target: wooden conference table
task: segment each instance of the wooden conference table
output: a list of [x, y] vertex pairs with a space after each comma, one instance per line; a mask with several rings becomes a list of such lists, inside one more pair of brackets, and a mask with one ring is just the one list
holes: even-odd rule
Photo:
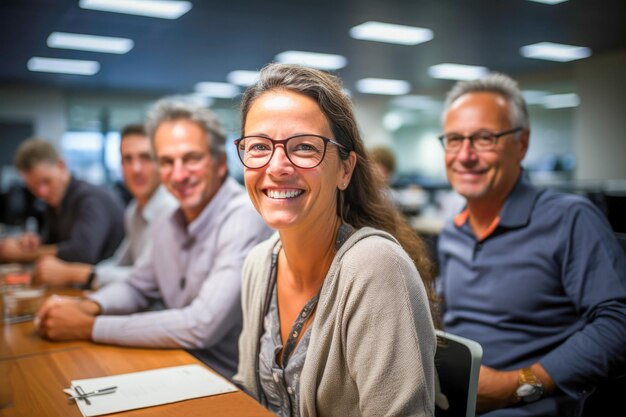
[[[32, 322], [5, 324], [0, 319], [0, 417], [64, 416], [82, 416], [75, 403], [68, 403], [66, 394], [62, 390], [70, 386], [70, 380], [95, 377], [189, 364], [202, 364], [182, 349], [148, 349], [117, 347], [80, 341], [64, 342], [52, 342], [39, 338]], [[188, 400], [176, 403], [118, 413], [110, 416], [148, 416], [152, 417], [169, 416], [230, 416], [272, 416], [269, 412], [241, 391]]]

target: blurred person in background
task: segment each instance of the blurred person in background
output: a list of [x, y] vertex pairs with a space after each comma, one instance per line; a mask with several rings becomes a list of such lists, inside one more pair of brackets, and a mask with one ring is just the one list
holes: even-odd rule
[[381, 191], [384, 197], [394, 204], [400, 210], [402, 209], [399, 195], [395, 190], [391, 188], [391, 182], [396, 170], [396, 161], [395, 156], [391, 150], [386, 147], [380, 146], [367, 150], [367, 154], [370, 160], [375, 173], [380, 178]]
[[53, 255], [64, 261], [94, 264], [113, 255], [124, 235], [123, 213], [124, 205], [113, 191], [74, 178], [52, 144], [41, 139], [29, 139], [22, 143], [16, 152], [15, 165], [22, 176], [29, 190], [46, 204], [44, 228], [41, 235], [29, 232], [17, 237], [6, 238], [0, 244], [0, 260], [7, 262], [33, 262], [45, 255]]
[[125, 223], [126, 235], [113, 256], [95, 265], [64, 261], [53, 255], [45, 255], [37, 261], [35, 275], [36, 281], [52, 285], [77, 285], [87, 289], [97, 288], [115, 281], [127, 279], [134, 263], [144, 253], [148, 253], [152, 243], [148, 237], [152, 227], [159, 217], [170, 214], [177, 205], [176, 201], [160, 183], [158, 167], [153, 155], [150, 141], [142, 125], [129, 125], [122, 130], [120, 142], [121, 164], [125, 184], [133, 198], [125, 212]]
[[[271, 233], [248, 199], [242, 186], [229, 176], [224, 145], [225, 133], [215, 114], [208, 109], [179, 99], [166, 98], [156, 103], [149, 112], [146, 126], [159, 167], [161, 182], [179, 203], [179, 208], [155, 224], [149, 237], [152, 242], [151, 249], [136, 262], [127, 280], [110, 284], [80, 300], [55, 297], [47, 300], [37, 314], [38, 330], [42, 336], [52, 340], [82, 339], [115, 345], [188, 349], [222, 375], [230, 378], [236, 370], [238, 357], [237, 342], [241, 329], [241, 270], [248, 251]], [[159, 311], [146, 311], [155, 299], [161, 301], [165, 308]]]
[[530, 133], [529, 118], [525, 103], [515, 81], [503, 74], [491, 74], [482, 79], [457, 83], [448, 95], [443, 115], [444, 134], [440, 138], [444, 147], [447, 176], [453, 188], [466, 199], [466, 208], [444, 227], [439, 240], [440, 279], [439, 284], [445, 330], [477, 341], [483, 346], [484, 354], [479, 379], [477, 410], [492, 416], [579, 416], [585, 399], [603, 379], [623, 373], [626, 359], [626, 260], [606, 219], [600, 211], [584, 197], [534, 188], [525, 177], [521, 164], [528, 149]]
[[389, 186], [396, 170], [396, 159], [394, 153], [389, 148], [380, 146], [368, 150], [368, 154], [373, 164], [376, 171], [379, 175], [383, 182]]

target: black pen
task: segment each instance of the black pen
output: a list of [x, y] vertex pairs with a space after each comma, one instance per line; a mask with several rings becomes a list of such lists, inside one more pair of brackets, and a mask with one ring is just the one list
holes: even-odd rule
[[[102, 394], [108, 393], [112, 393], [111, 391], [117, 390], [117, 386], [111, 386], [113, 387], [109, 387], [100, 389], [86, 393], [80, 393], [80, 391], [78, 396], [72, 396], [68, 397], [68, 400], [72, 399], [76, 400], [77, 399], [83, 399], [87, 397]], [[79, 386], [74, 389], [78, 392]], [[79, 389], [82, 391], [82, 388]]]

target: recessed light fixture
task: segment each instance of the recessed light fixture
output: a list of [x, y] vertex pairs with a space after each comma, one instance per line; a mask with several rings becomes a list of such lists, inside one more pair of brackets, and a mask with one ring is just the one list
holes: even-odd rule
[[412, 87], [409, 82], [402, 80], [389, 79], [371, 78], [365, 78], [356, 82], [356, 88], [359, 92], [368, 94], [391, 95], [402, 95], [408, 93]]
[[32, 57], [27, 63], [27, 67], [30, 71], [41, 72], [61, 73], [79, 75], [94, 75], [100, 70], [100, 62], [85, 60], [63, 59], [39, 57]]
[[545, 108], [550, 109], [556, 109], [576, 107], [580, 104], [580, 100], [579, 96], [575, 93], [567, 93], [565, 94], [558, 94], [548, 95], [543, 97], [542, 104]]
[[487, 74], [488, 72], [488, 68], [480, 66], [475, 66], [459, 64], [444, 63], [442, 64], [434, 65], [429, 68], [428, 72], [431, 77], [439, 79], [460, 80], [471, 80], [479, 78]]
[[356, 39], [382, 42], [406, 45], [416, 45], [433, 39], [433, 34], [432, 30], [424, 28], [371, 21], [367, 21], [350, 29], [350, 36]]
[[237, 70], [230, 72], [227, 76], [227, 80], [231, 83], [237, 85], [246, 87], [251, 85], [257, 82], [259, 78], [260, 74], [258, 71]]
[[415, 110], [432, 110], [439, 109], [443, 104], [439, 101], [435, 100], [431, 97], [422, 95], [405, 95], [393, 99], [391, 102], [392, 105], [406, 109]]
[[198, 93], [192, 93], [181, 97], [197, 105], [204, 107], [209, 107], [214, 103], [214, 99], [211, 97]]
[[134, 44], [133, 40], [125, 38], [101, 36], [60, 32], [53, 32], [47, 39], [47, 45], [52, 48], [70, 49], [119, 54], [125, 54], [133, 48]]
[[325, 70], [336, 70], [345, 67], [347, 64], [347, 58], [340, 55], [290, 50], [291, 51], [286, 51], [279, 54], [275, 57], [278, 62], [289, 64], [298, 64], [313, 68]]
[[192, 3], [188, 1], [160, 0], [80, 0], [78, 5], [82, 8], [103, 11], [128, 14], [169, 19], [177, 19], [189, 11], [192, 7]]
[[569, 0], [528, 0], [531, 1], [545, 4], [552, 5], [562, 3]]
[[549, 93], [545, 91], [537, 90], [523, 90], [522, 95], [527, 105], [531, 105], [542, 104], [544, 99]]
[[382, 121], [383, 126], [386, 130], [391, 131], [396, 131], [404, 125], [404, 120], [401, 114], [397, 112], [392, 111], [385, 114]]
[[213, 82], [198, 82], [195, 87], [195, 91], [200, 94], [208, 97], [219, 98], [232, 98], [236, 97], [239, 93], [239, 88], [234, 85], [229, 83]]
[[591, 54], [591, 49], [586, 47], [546, 42], [542, 42], [534, 44], [527, 45], [520, 48], [520, 54], [527, 58], [531, 58], [548, 60], [562, 62], [566, 62], [589, 57]]

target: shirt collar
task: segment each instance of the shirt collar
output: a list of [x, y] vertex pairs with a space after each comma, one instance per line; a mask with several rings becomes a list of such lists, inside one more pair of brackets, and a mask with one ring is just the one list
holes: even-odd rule
[[523, 170], [515, 186], [509, 195], [500, 213], [500, 225], [511, 228], [524, 226], [528, 224], [533, 208], [538, 197], [541, 193], [541, 191], [532, 186]]
[[[522, 171], [514, 187], [507, 198], [502, 209], [486, 232], [484, 238], [491, 234], [497, 226], [501, 226], [511, 228], [524, 226], [528, 223], [534, 206], [538, 196], [540, 195], [541, 191], [532, 186], [526, 176], [524, 171]], [[467, 222], [469, 218], [469, 212], [466, 206], [461, 213], [454, 217], [454, 223], [457, 228], [463, 227]]]
[[[162, 208], [162, 203], [164, 199], [168, 198], [168, 192], [163, 185], [159, 185], [144, 207], [141, 213], [142, 218], [148, 223], [152, 221], [159, 213]], [[135, 202], [135, 200], [132, 201]]]
[[[496, 216], [491, 223], [487, 229], [483, 232], [481, 236], [478, 236], [478, 240], [481, 241], [485, 239], [491, 235], [496, 229], [500, 224], [500, 216]], [[469, 218], [469, 212], [468, 208], [466, 208], [454, 218], [454, 223], [457, 228], [463, 228], [466, 224]]]
[[197, 218], [187, 225], [182, 210], [179, 208], [175, 211], [173, 219], [178, 226], [182, 228], [182, 229], [188, 237], [198, 238], [203, 231], [207, 230], [211, 222], [211, 218], [215, 217], [216, 210], [223, 206], [223, 200], [227, 199], [232, 197], [233, 193], [237, 186], [237, 182], [230, 177], [226, 177], [223, 183], [217, 192], [205, 207]]
[[71, 174], [69, 181], [63, 197], [59, 206], [60, 207], [53, 208], [54, 212], [60, 213], [64, 211], [74, 192], [75, 192], [76, 180]]

